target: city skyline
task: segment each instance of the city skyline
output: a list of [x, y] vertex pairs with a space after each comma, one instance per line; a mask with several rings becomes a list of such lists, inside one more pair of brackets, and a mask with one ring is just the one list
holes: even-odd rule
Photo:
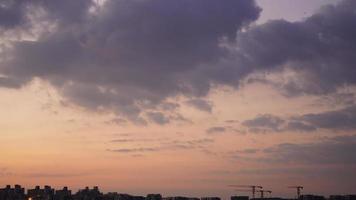
[[[124, 192], [111, 191], [106, 193], [101, 191], [98, 186], [94, 186], [91, 188], [87, 186], [86, 187], [75, 192], [66, 186], [60, 189], [53, 188], [49, 185], [45, 185], [42, 187], [37, 185], [33, 188], [27, 189], [17, 184], [13, 186], [7, 184], [5, 188], [0, 188], [0, 199], [3, 200], [71, 200], [142, 200], [215, 200], [221, 200], [221, 198], [217, 196], [205, 196], [201, 197], [185, 196], [163, 196], [159, 193], [149, 193], [143, 196], [128, 194]], [[290, 198], [283, 198], [272, 195], [272, 191], [263, 189], [263, 186], [249, 185], [230, 185], [230, 187], [245, 188], [250, 188], [250, 190], [239, 190], [237, 191], [251, 192], [252, 196], [246, 195], [233, 195], [229, 198], [232, 200], [263, 200], [261, 199], [270, 200], [290, 200], [294, 199], [301, 200], [323, 200], [327, 199], [332, 200], [354, 200], [356, 196], [355, 194], [339, 195], [331, 195], [328, 197], [312, 194], [302, 194], [303, 186], [289, 186], [289, 188], [297, 189], [297, 196]], [[260, 192], [260, 196], [255, 194]], [[266, 196], [268, 192], [270, 196]]]
[[29, 189], [37, 185], [50, 185], [56, 188], [67, 186], [75, 190], [85, 187], [97, 185], [105, 192], [122, 191], [132, 194], [160, 193], [166, 196], [218, 196], [228, 200], [234, 190], [227, 185], [262, 185], [282, 197], [293, 197], [295, 191], [287, 187], [302, 185], [306, 193], [325, 195], [356, 193], [356, 58], [356, 1], [352, 0], [261, 0], [73, 0], [53, 1], [31, 0], [2, 0], [0, 7], [0, 186], [20, 184]]

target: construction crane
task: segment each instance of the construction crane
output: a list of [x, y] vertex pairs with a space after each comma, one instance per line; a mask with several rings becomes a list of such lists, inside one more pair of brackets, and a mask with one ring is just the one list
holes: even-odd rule
[[264, 188], [262, 186], [254, 185], [228, 185], [231, 187], [235, 187], [242, 188], [240, 187], [245, 188], [251, 188], [251, 190], [250, 190], [252, 193], [252, 198], [255, 198], [256, 189], [260, 189]]
[[267, 193], [271, 194], [273, 192], [270, 190], [259, 190], [256, 192], [260, 192], [260, 198], [263, 199], [264, 198], [264, 194]]
[[301, 190], [305, 187], [301, 186], [290, 186], [287, 188], [295, 188], [297, 191], [297, 198], [299, 199], [301, 194]]

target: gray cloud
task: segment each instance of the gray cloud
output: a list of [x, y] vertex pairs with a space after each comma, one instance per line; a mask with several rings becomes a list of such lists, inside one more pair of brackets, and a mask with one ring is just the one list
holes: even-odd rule
[[[87, 12], [94, 3], [86, 1], [56, 1], [52, 3], [33, 3], [47, 11], [46, 19], [57, 25], [56, 29], [35, 41], [18, 41], [12, 43], [12, 48], [2, 55], [12, 55], [2, 62], [0, 72], [6, 76], [1, 79], [2, 86], [11, 87], [18, 87], [29, 82], [33, 77], [38, 77], [48, 81], [59, 90], [66, 100], [93, 110], [106, 109], [114, 112], [136, 123], [145, 124], [144, 113], [147, 109], [160, 109], [159, 105], [166, 103], [167, 98], [182, 94], [189, 97], [201, 97], [206, 95], [210, 88], [211, 82], [211, 69], [222, 67], [214, 65], [227, 53], [220, 45], [219, 40], [224, 37], [234, 40], [237, 30], [257, 19], [260, 11], [253, 1], [247, 0], [236, 1], [228, 0], [223, 3], [212, 0], [183, 1], [167, 0], [126, 1], [122, 0], [116, 1], [108, 0], [93, 13]], [[151, 113], [147, 115], [156, 123], [165, 124], [166, 120]]]
[[349, 92], [336, 92], [338, 93], [334, 93], [327, 95], [320, 96], [320, 98], [313, 104], [318, 105], [323, 105], [331, 107], [337, 105], [341, 105], [350, 106], [356, 104], [356, 97], [355, 93]]
[[228, 153], [235, 156], [244, 155], [252, 155], [257, 153], [261, 151], [260, 149], [252, 148], [248, 148], [246, 149], [238, 150], [230, 152]]
[[203, 99], [192, 99], [185, 102], [187, 103], [187, 104], [196, 108], [196, 109], [210, 113], [212, 112], [212, 107], [213, 107], [211, 102]]
[[25, 20], [25, 16], [23, 16], [23, 11], [25, 8], [23, 4], [24, 1], [22, 0], [17, 1], [5, 0], [0, 3], [0, 27], [11, 28], [18, 25], [22, 24]]
[[257, 149], [245, 149], [241, 151], [238, 152], [248, 154], [253, 154], [259, 152], [259, 150]]
[[356, 128], [356, 105], [352, 105], [338, 110], [322, 112], [322, 113], [311, 114], [307, 114], [297, 118], [300, 121], [308, 123], [317, 128], [329, 129], [334, 130], [355, 130]]
[[264, 149], [265, 156], [264, 160], [268, 162], [296, 163], [317, 164], [337, 164], [341, 165], [356, 164], [356, 156], [354, 152], [356, 151], [356, 136], [354, 135], [352, 136], [339, 136], [330, 138], [326, 138], [316, 142], [299, 144], [293, 143], [285, 143], [277, 145], [273, 147]]
[[339, 167], [351, 167], [356, 165], [356, 157], [355, 153], [356, 147], [356, 135], [345, 135], [343, 136], [327, 137], [321, 138], [315, 142], [293, 143], [283, 143], [271, 146], [271, 147], [260, 149], [249, 149], [227, 152], [226, 155], [235, 160], [249, 162], [277, 165], [282, 164], [288, 166], [292, 166], [301, 165], [313, 167], [328, 167], [332, 166]]
[[22, 0], [3, 0], [0, 4], [1, 16], [0, 25], [4, 26], [7, 28], [11, 28], [15, 26], [20, 26], [25, 23], [29, 23], [29, 19], [30, 11], [31, 7], [39, 8], [43, 8], [47, 15], [46, 17], [72, 24], [84, 20], [85, 16], [88, 12], [90, 7], [94, 5], [92, 1], [83, 0], [73, 1], [69, 0], [55, 1], [48, 1], [34, 0], [30, 1]]
[[250, 131], [255, 132], [277, 131], [280, 131], [281, 127], [285, 122], [286, 121], [276, 116], [271, 115], [267, 114], [263, 114], [265, 115], [260, 115], [256, 117], [253, 119], [243, 121], [241, 124], [249, 128]]
[[[306, 180], [310, 180], [310, 178], [322, 180], [327, 181], [332, 180], [343, 184], [343, 187], [349, 187], [349, 185], [354, 185], [356, 176], [353, 172], [356, 168], [352, 165], [350, 166], [312, 166], [298, 167], [294, 166], [286, 167], [278, 167], [243, 169], [238, 171], [237, 174], [253, 176], [260, 177], [267, 177], [269, 176], [274, 178], [279, 177], [283, 177], [283, 178], [287, 177], [292, 178], [296, 180], [302, 178]], [[237, 173], [231, 173], [228, 175], [235, 174]]]
[[[144, 144], [146, 147], [132, 148], [121, 148], [117, 149], [113, 148], [111, 149], [107, 149], [107, 151], [125, 154], [133, 154], [150, 152], [163, 151], [167, 151], [186, 150], [190, 150], [194, 149], [196, 150], [205, 151], [208, 146], [213, 143], [214, 143], [214, 140], [210, 138], [206, 138], [187, 140], [175, 140], [164, 138], [151, 139], [141, 138], [134, 138], [130, 139], [116, 139], [109, 141], [112, 143], [130, 143], [134, 145]], [[149, 143], [150, 142], [152, 143], [151, 147], [147, 147]]]
[[285, 130], [293, 131], [310, 132], [315, 131], [318, 129], [312, 125], [308, 124], [298, 121], [290, 121], [284, 129]]
[[120, 118], [115, 118], [110, 120], [105, 122], [105, 123], [110, 124], [115, 124], [119, 125], [126, 124], [127, 120]]
[[202, 138], [204, 139], [186, 140], [175, 140], [167, 143], [164, 145], [169, 145], [164, 148], [173, 149], [198, 149], [205, 150], [206, 146], [212, 143], [214, 143], [214, 140], [209, 138]]
[[[200, 99], [207, 95], [213, 85], [227, 85], [237, 88], [243, 79], [256, 72], [279, 72], [286, 69], [296, 72], [296, 77], [278, 82], [272, 79], [271, 83], [288, 95], [335, 93], [337, 88], [356, 84], [355, 55], [356, 15], [354, 11], [356, 4], [353, 0], [345, 0], [335, 6], [328, 6], [301, 22], [289, 22], [282, 20], [276, 20], [241, 31], [241, 28], [257, 19], [260, 9], [256, 7], [254, 1], [246, 0], [237, 1], [233, 0], [220, 1], [208, 0], [176, 0], [117, 1], [109, 0], [92, 14], [88, 9], [96, 5], [87, 0], [73, 1], [64, 1], [20, 1], [8, 7], [2, 7], [4, 16], [0, 22], [2, 28], [12, 28], [25, 23], [28, 10], [23, 8], [32, 5], [40, 7], [46, 11], [45, 19], [58, 27], [42, 35], [35, 41], [19, 41], [11, 43], [11, 47], [1, 53], [0, 84], [5, 87], [19, 87], [38, 77], [51, 83], [62, 94], [66, 101], [94, 110], [109, 110], [126, 119], [138, 124], [145, 124], [149, 120], [159, 124], [164, 124], [170, 121], [163, 117], [165, 108], [159, 106], [166, 103], [168, 99], [179, 95]], [[209, 110], [208, 106], [200, 103], [198, 107]]]
[[225, 132], [226, 130], [226, 128], [225, 127], [221, 127], [217, 126], [218, 127], [212, 127], [206, 130], [206, 133], [210, 134], [221, 133]]
[[261, 176], [265, 175], [269, 175], [273, 176], [278, 175], [298, 175], [300, 176], [302, 174], [307, 177], [310, 177], [331, 175], [330, 172], [332, 172], [335, 177], [339, 174], [340, 176], [340, 172], [343, 171], [344, 172], [344, 176], [345, 175], [349, 173], [348, 171], [344, 171], [343, 170], [343, 168], [329, 168], [331, 167], [323, 168], [309, 168], [303, 167], [305, 168], [263, 168], [247, 169], [243, 169], [238, 171], [239, 174], [244, 174]]
[[193, 99], [186, 101], [187, 104], [196, 108], [196, 109], [210, 113], [212, 112], [212, 103], [206, 100], [202, 99]]
[[158, 139], [148, 138], [125, 138], [123, 139], [114, 139], [109, 142], [114, 143], [127, 143], [142, 142], [152, 142], [166, 140], [163, 138]]
[[158, 151], [158, 148], [122, 148], [118, 149], [109, 149], [106, 151], [121, 153], [136, 153], [151, 152]]
[[340, 109], [336, 110], [320, 112], [321, 113], [310, 113], [299, 116], [294, 116], [288, 119], [283, 119], [279, 117], [268, 114], [260, 115], [252, 119], [248, 120], [242, 122], [242, 125], [248, 127], [250, 132], [260, 133], [288, 131], [308, 132], [312, 132], [318, 129], [324, 129], [336, 131], [340, 130], [349, 131], [356, 129], [356, 105], [351, 105]]
[[148, 119], [158, 124], [163, 125], [169, 123], [170, 119], [163, 114], [159, 112], [149, 112], [145, 115], [147, 115]]
[[114, 139], [109, 142], [116, 143], [123, 143], [137, 141], [134, 139]]
[[324, 94], [337, 91], [336, 88], [356, 84], [356, 71], [354, 65], [356, 61], [354, 56], [356, 39], [355, 41], [356, 28], [352, 24], [356, 23], [356, 15], [354, 11], [356, 6], [356, 2], [352, 0], [344, 0], [339, 5], [323, 7], [320, 11], [301, 22], [289, 22], [282, 20], [275, 20], [259, 26], [250, 29], [246, 32], [238, 35], [237, 40], [237, 55], [241, 56], [248, 66], [255, 70], [261, 70], [273, 72], [286, 68], [290, 69], [298, 73], [297, 77], [285, 79], [275, 85], [283, 90], [287, 95], [292, 96], [303, 94]]
[[238, 120], [227, 120], [224, 122], [229, 123], [238, 123], [240, 121]]
[[[172, 112], [174, 114], [164, 114], [163, 112], [147, 111], [145, 115], [146, 115], [147, 120], [149, 120], [149, 121], [160, 125], [164, 125], [169, 123], [173, 121], [181, 123], [185, 123], [189, 124], [193, 123], [188, 119], [187, 119], [178, 113]], [[146, 124], [146, 123], [147, 122], [143, 123]]]

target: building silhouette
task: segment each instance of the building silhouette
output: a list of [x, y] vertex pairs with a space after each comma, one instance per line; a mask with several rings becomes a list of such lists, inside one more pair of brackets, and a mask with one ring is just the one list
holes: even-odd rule
[[29, 189], [27, 192], [27, 196], [29, 200], [52, 200], [54, 199], [54, 195], [55, 191], [50, 186], [46, 185], [42, 190], [40, 187], [41, 186], [37, 186], [33, 189]]
[[[16, 185], [12, 188], [9, 184], [5, 187], [0, 189], [0, 200], [222, 200], [218, 197], [200, 197], [202, 198], [190, 197], [177, 196], [169, 197], [164, 197], [160, 194], [147, 194], [146, 197], [142, 196], [138, 196], [122, 193], [113, 192], [105, 193], [100, 192], [99, 188], [95, 186], [91, 189], [88, 187], [84, 188], [73, 194], [71, 190], [68, 189], [68, 187], [63, 187], [62, 189], [56, 190], [51, 187], [47, 185], [42, 188], [39, 186], [37, 186], [33, 189], [28, 189], [26, 194], [24, 188], [19, 185]], [[356, 200], [356, 195], [332, 195], [327, 198], [323, 197], [325, 196], [307, 194], [309, 195], [301, 195], [298, 200]], [[290, 200], [292, 199], [276, 198], [278, 197], [268, 198], [258, 198], [250, 199], [249, 196], [231, 196], [231, 200]]]
[[161, 194], [149, 194], [146, 196], [146, 200], [162, 200], [162, 198]]
[[0, 189], [0, 200], [21, 200], [25, 199], [25, 189], [23, 188], [19, 185], [15, 185], [13, 189], [10, 185], [8, 185], [4, 188]]
[[231, 200], [249, 200], [249, 196], [231, 196]]
[[202, 197], [201, 200], [222, 200], [218, 197]]
[[63, 189], [61, 190], [57, 190], [55, 191], [54, 200], [71, 200], [72, 198], [71, 190], [68, 190], [68, 187], [63, 187]]
[[325, 200], [325, 198], [323, 196], [317, 195], [305, 194], [307, 195], [301, 195], [299, 199], [300, 200]]
[[73, 195], [73, 199], [76, 200], [99, 200], [103, 199], [103, 194], [100, 192], [98, 187], [96, 186], [94, 186], [93, 189], [89, 189], [89, 187], [87, 187], [84, 189], [80, 190], [76, 193]]

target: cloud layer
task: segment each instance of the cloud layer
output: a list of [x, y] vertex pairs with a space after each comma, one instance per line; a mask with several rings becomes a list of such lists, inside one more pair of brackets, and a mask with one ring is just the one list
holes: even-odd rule
[[290, 163], [322, 164], [337, 164], [341, 165], [356, 164], [356, 155], [354, 154], [356, 146], [356, 136], [336, 136], [338, 137], [327, 138], [320, 141], [308, 143], [301, 144], [287, 143], [280, 144], [273, 147], [264, 149], [263, 151], [267, 156], [266, 160], [273, 162]]
[[320, 129], [334, 131], [354, 131], [356, 128], [356, 105], [352, 105], [340, 109], [329, 111], [322, 112], [318, 113], [310, 113], [299, 116], [295, 116], [284, 119], [280, 117], [269, 114], [260, 115], [255, 117], [255, 118], [243, 121], [241, 124], [249, 129], [250, 132], [261, 133], [274, 132], [287, 131], [310, 132]]
[[[141, 115], [142, 110], [157, 109], [158, 104], [163, 104], [167, 98], [182, 94], [194, 97], [205, 96], [209, 90], [213, 74], [209, 74], [212, 69], [218, 70], [219, 66], [214, 65], [227, 53], [219, 45], [219, 41], [224, 37], [230, 40], [234, 39], [237, 31], [250, 22], [256, 20], [260, 11], [253, 1], [245, 0], [239, 1], [229, 0], [223, 3], [211, 0], [207, 1], [192, 1], [186, 0], [180, 1], [168, 0], [125, 1], [127, 0], [113, 1], [108, 0], [102, 5], [96, 5], [87, 1], [79, 1], [75, 4], [70, 1], [60, 1], [55, 3], [29, 2], [24, 1], [5, 9], [9, 12], [14, 13], [22, 20], [26, 19], [28, 9], [21, 9], [17, 8], [33, 6], [37, 10], [41, 9], [45, 11], [44, 17], [57, 25], [52, 31], [41, 36], [35, 41], [20, 41], [12, 43], [12, 48], [4, 54], [1, 71], [5, 76], [1, 77], [0, 82], [2, 86], [11, 87], [17, 87], [25, 84], [33, 78], [38, 77], [48, 81], [57, 88], [70, 101], [90, 109], [110, 109], [134, 121], [142, 121]], [[199, 109], [210, 110], [209, 104], [192, 99], [191, 104]], [[149, 114], [154, 121], [160, 123], [167, 122], [157, 115]], [[2, 28], [9, 28], [20, 25], [18, 21], [10, 22]]]
[[[187, 104], [206, 112], [212, 112], [212, 105], [204, 99], [212, 87], [224, 85], [238, 88], [242, 80], [257, 72], [281, 73], [290, 70], [294, 76], [270, 80], [264, 77], [258, 79], [272, 84], [290, 96], [305, 94], [317, 95], [336, 92], [338, 88], [356, 84], [355, 57], [355, 41], [356, 3], [351, 0], [346, 0], [335, 6], [327, 6], [302, 22], [289, 22], [282, 20], [274, 20], [265, 24], [248, 26], [258, 18], [260, 11], [254, 1], [246, 0], [237, 1], [229, 0], [223, 2], [211, 0], [154, 0], [121, 0], [117, 1], [107, 0], [102, 5], [87, 0], [72, 1], [66, 0], [53, 2], [35, 1], [8, 1], [1, 7], [2, 15], [0, 23], [1, 34], [10, 30], [14, 32], [28, 31], [37, 36], [32, 40], [7, 41], [8, 46], [1, 49], [0, 85], [4, 87], [17, 88], [38, 77], [51, 83], [67, 101], [92, 110], [109, 110], [135, 123], [144, 124], [150, 121], [159, 124], [165, 124], [172, 121], [172, 116], [167, 116], [165, 112], [170, 98], [180, 96], [188, 98]], [[293, 122], [289, 127], [310, 128]], [[47, 31], [35, 31], [39, 28]]]
[[[343, 135], [345, 136], [323, 137], [311, 142], [303, 142], [299, 143], [295, 142], [282, 143], [273, 145], [265, 148], [249, 149], [245, 149], [228, 152], [228, 155], [235, 160], [262, 164], [266, 164], [272, 166], [295, 167], [307, 167], [313, 169], [319, 169], [337, 167], [344, 167], [349, 169], [355, 167], [356, 161], [356, 155], [354, 154], [356, 146], [356, 135]], [[280, 171], [277, 168], [276, 171]]]

